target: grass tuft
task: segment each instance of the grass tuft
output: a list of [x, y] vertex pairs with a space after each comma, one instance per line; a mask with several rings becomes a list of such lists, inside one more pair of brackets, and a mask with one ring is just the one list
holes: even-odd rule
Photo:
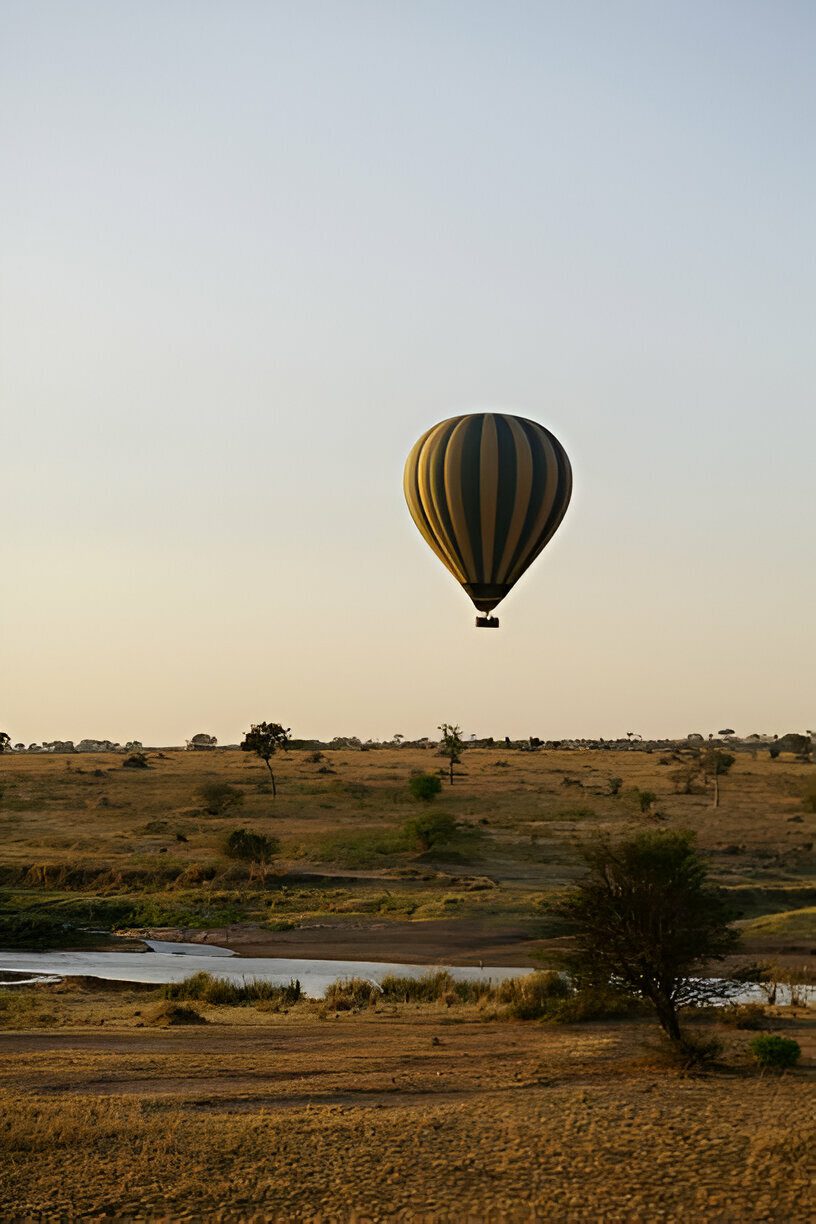
[[258, 979], [252, 979], [240, 982], [218, 978], [206, 972], [198, 972], [180, 982], [166, 984], [163, 988], [164, 997], [169, 1000], [194, 1000], [213, 1005], [240, 1006], [261, 1003], [281, 1008], [288, 1007], [300, 1000], [302, 993], [299, 981], [291, 980], [288, 985], [280, 986]]

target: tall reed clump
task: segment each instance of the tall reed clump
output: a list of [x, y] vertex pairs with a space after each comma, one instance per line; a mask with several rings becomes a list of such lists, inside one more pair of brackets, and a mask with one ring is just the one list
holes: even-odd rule
[[497, 984], [487, 980], [456, 980], [447, 970], [437, 970], [418, 976], [391, 974], [383, 978], [380, 986], [366, 979], [348, 979], [331, 984], [324, 995], [325, 1003], [336, 1010], [349, 1010], [372, 1006], [381, 1001], [394, 1004], [441, 1004], [447, 1006], [489, 1003], [506, 1006], [506, 1015], [520, 1019], [534, 1019], [553, 1015], [559, 1003], [570, 995], [571, 988], [567, 980], [557, 973], [540, 971]]
[[419, 977], [392, 974], [384, 977], [381, 984], [383, 1000], [393, 1003], [438, 1003], [454, 991], [456, 984], [448, 971], [428, 972]]
[[374, 982], [368, 979], [360, 978], [348, 978], [333, 982], [327, 988], [324, 994], [324, 1001], [326, 1006], [336, 1011], [349, 1011], [374, 1006], [382, 994], [381, 988]]
[[557, 1018], [560, 1008], [573, 992], [572, 986], [565, 977], [555, 971], [537, 971], [523, 977], [508, 979], [501, 983], [497, 991], [497, 1001], [508, 1006], [509, 1014], [518, 1020], [529, 1020], [547, 1018]]
[[293, 979], [286, 985], [280, 986], [263, 980], [253, 979], [237, 982], [218, 978], [206, 972], [198, 972], [180, 982], [165, 984], [162, 994], [168, 1000], [196, 1000], [213, 1005], [236, 1006], [262, 1004], [275, 1007], [286, 1007], [297, 1003], [302, 997], [300, 982]]

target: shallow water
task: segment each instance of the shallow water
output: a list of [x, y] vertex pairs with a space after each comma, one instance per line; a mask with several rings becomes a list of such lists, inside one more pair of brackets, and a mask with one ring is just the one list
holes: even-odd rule
[[[294, 979], [299, 980], [303, 993], [311, 997], [321, 997], [328, 986], [339, 979], [355, 977], [378, 983], [389, 974], [419, 977], [431, 972], [446, 970], [456, 980], [497, 982], [531, 973], [532, 968], [488, 967], [481, 968], [438, 965], [408, 965], [400, 963], [255, 957], [240, 957], [230, 949], [211, 945], [144, 940], [149, 952], [28, 952], [0, 951], [0, 986], [54, 982], [69, 976], [91, 976], [103, 979], [161, 984], [181, 981], [195, 972], [207, 972], [216, 977], [241, 983], [252, 980], [261, 980], [284, 986]], [[747, 984], [730, 997], [732, 1002], [763, 1002], [765, 997], [759, 987]], [[816, 1002], [816, 987], [799, 988], [801, 997], [811, 1003]], [[776, 1001], [783, 1006], [790, 1002], [790, 990], [780, 985]]]
[[30, 975], [93, 976], [108, 980], [132, 981], [159, 984], [181, 981], [195, 972], [207, 972], [216, 977], [232, 981], [261, 980], [284, 986], [292, 979], [299, 979], [304, 995], [321, 997], [329, 985], [341, 978], [361, 977], [377, 983], [390, 974], [418, 977], [430, 972], [445, 969], [457, 980], [499, 981], [529, 973], [531, 969], [500, 967], [459, 967], [432, 965], [410, 965], [378, 962], [249, 957], [238, 957], [228, 949], [198, 944], [170, 943], [150, 940], [146, 942], [151, 950], [144, 954], [129, 952], [30, 952], [0, 951], [0, 970]]

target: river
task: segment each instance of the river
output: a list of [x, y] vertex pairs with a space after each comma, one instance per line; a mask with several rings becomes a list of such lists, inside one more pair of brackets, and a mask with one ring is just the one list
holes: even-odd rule
[[0, 978], [10, 973], [25, 975], [13, 982], [7, 981], [1, 985], [18, 985], [73, 976], [91, 976], [103, 979], [161, 984], [181, 981], [195, 972], [206, 972], [223, 979], [240, 982], [258, 979], [283, 986], [293, 979], [299, 979], [304, 995], [320, 998], [328, 986], [340, 978], [361, 977], [378, 983], [389, 974], [415, 977], [445, 969], [455, 980], [477, 980], [497, 982], [529, 973], [531, 969], [500, 967], [462, 967], [431, 965], [413, 965], [379, 962], [248, 957], [239, 957], [228, 949], [206, 945], [144, 940], [149, 949], [148, 953], [60, 951], [48, 952], [0, 951]]

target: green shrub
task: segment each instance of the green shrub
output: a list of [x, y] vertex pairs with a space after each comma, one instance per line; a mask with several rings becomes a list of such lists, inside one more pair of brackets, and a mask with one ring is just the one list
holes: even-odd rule
[[381, 865], [383, 859], [393, 857], [406, 851], [408, 847], [404, 833], [395, 829], [362, 829], [355, 832], [349, 831], [330, 833], [318, 838], [312, 847], [307, 847], [308, 856], [314, 861], [336, 863], [346, 867], [363, 868]]
[[245, 907], [233, 894], [217, 893], [193, 893], [177, 899], [170, 897], [144, 898], [132, 903], [126, 921], [118, 924], [141, 928], [177, 927], [184, 928], [198, 928], [210, 926], [226, 926], [242, 920], [246, 915]]
[[770, 1069], [783, 1070], [794, 1066], [798, 1061], [801, 1055], [801, 1048], [798, 1042], [793, 1039], [770, 1034], [764, 1034], [753, 1039], [750, 1044], [752, 1055], [759, 1066], [764, 1069]]
[[336, 1011], [350, 1011], [372, 1006], [377, 1002], [382, 992], [377, 984], [367, 979], [359, 978], [348, 978], [331, 983], [324, 993], [324, 1000], [327, 1006]]
[[162, 993], [167, 1000], [195, 1000], [214, 1005], [238, 1006], [262, 1003], [283, 1007], [290, 1006], [300, 1000], [302, 992], [299, 980], [292, 980], [284, 987], [263, 980], [253, 979], [240, 982], [218, 978], [206, 972], [199, 972], [177, 983], [165, 984]]
[[226, 782], [220, 781], [212, 781], [202, 785], [199, 789], [198, 793], [204, 801], [205, 810], [211, 815], [220, 815], [241, 804], [244, 798], [243, 793], [236, 787]]
[[611, 796], [617, 796], [620, 792], [623, 783], [623, 779], [617, 776], [609, 777], [608, 783], [609, 787], [609, 792]]
[[442, 786], [439, 776], [435, 774], [421, 773], [410, 778], [408, 785], [411, 794], [417, 801], [430, 802], [441, 792]]
[[426, 852], [435, 846], [449, 842], [455, 833], [456, 829], [456, 822], [450, 814], [445, 812], [427, 812], [406, 822], [404, 828], [405, 836], [421, 850]]
[[637, 790], [636, 795], [637, 801], [641, 812], [645, 813], [650, 810], [657, 797], [655, 793], [650, 791], [643, 791]]
[[279, 850], [279, 842], [274, 838], [242, 828], [231, 831], [224, 844], [224, 852], [228, 857], [244, 861], [265, 864], [269, 862]]

